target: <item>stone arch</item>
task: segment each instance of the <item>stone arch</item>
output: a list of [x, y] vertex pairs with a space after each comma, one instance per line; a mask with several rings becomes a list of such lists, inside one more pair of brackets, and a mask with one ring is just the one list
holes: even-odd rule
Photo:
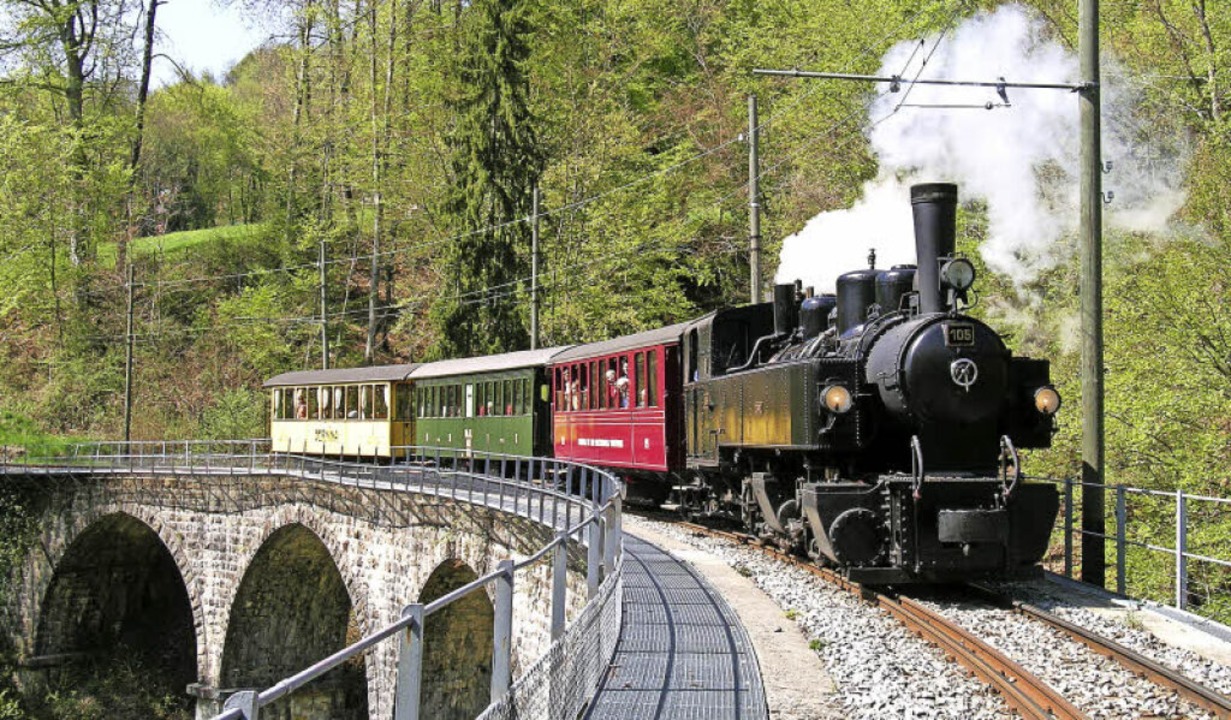
[[[335, 557], [322, 538], [305, 524], [297, 522], [284, 525], [267, 536], [249, 563], [232, 601], [220, 671], [221, 688], [264, 688], [306, 667], [357, 639], [360, 632], [355, 606]], [[367, 684], [363, 659], [335, 670], [282, 701], [292, 717], [327, 717], [346, 720], [367, 718]]]
[[[279, 507], [271, 511], [262, 523], [259, 534], [248, 547], [256, 547], [257, 551], [247, 556], [238, 572], [245, 574], [261, 548], [265, 547], [272, 537], [292, 525], [301, 525], [312, 533], [328, 552], [341, 576], [345, 589], [351, 600], [360, 632], [366, 632], [368, 625], [367, 580], [362, 570], [345, 561], [351, 540], [339, 537], [322, 512], [308, 505], [297, 504]], [[230, 603], [234, 604], [235, 595], [232, 595]], [[238, 584], [234, 592], [238, 594]]]
[[[472, 593], [427, 618], [425, 623], [421, 705], [421, 716], [449, 720], [469, 720], [479, 715], [490, 702], [491, 668], [494, 612], [492, 603], [487, 592], [481, 590]], [[419, 595], [419, 602], [426, 604], [477, 579], [477, 573], [462, 560], [448, 559], [438, 565], [432, 572]]]
[[[200, 604], [192, 600], [191, 582], [185, 582], [182, 548], [168, 546], [165, 535], [131, 514], [113, 511], [76, 526], [79, 531], [68, 535], [58, 553], [48, 553], [54, 568], [40, 603], [34, 639], [34, 655], [53, 666], [69, 661], [75, 674], [83, 669], [88, 676], [108, 673], [110, 658], [138, 659], [162, 692], [184, 698], [184, 688], [197, 679]], [[92, 669], [78, 660], [94, 660]]]

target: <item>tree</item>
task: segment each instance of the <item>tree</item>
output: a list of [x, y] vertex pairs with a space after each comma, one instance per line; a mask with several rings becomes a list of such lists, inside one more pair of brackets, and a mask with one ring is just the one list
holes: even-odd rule
[[91, 181], [91, 144], [107, 133], [86, 120], [87, 92], [93, 87], [106, 94], [111, 92], [130, 52], [125, 44], [124, 21], [127, 10], [127, 3], [96, 0], [0, 0], [0, 6], [11, 14], [12, 29], [0, 35], [0, 52], [21, 56], [30, 71], [26, 81], [33, 87], [51, 92], [54, 98], [61, 100], [68, 119], [67, 128], [73, 148], [70, 158], [76, 189], [76, 206], [69, 241], [69, 258], [75, 267], [93, 255], [89, 240], [90, 189], [85, 186]]
[[502, 352], [525, 348], [529, 344], [523, 309], [516, 301], [527, 272], [526, 251], [529, 247], [529, 225], [524, 221], [530, 213], [531, 193], [540, 177], [544, 163], [528, 106], [529, 80], [525, 69], [530, 52], [527, 36], [530, 30], [521, 0], [479, 0], [462, 12], [457, 70], [460, 88], [448, 102], [458, 115], [457, 124], [448, 137], [453, 184], [446, 205], [456, 236], [445, 254], [446, 284], [432, 314], [441, 338], [435, 352], [444, 357]]

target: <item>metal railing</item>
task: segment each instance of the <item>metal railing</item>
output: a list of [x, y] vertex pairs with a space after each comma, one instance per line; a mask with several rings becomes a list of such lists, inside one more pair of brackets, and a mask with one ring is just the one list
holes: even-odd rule
[[[396, 637], [398, 644], [394, 706], [394, 720], [419, 719], [425, 619], [466, 596], [495, 586], [490, 713], [518, 705], [550, 706], [553, 717], [576, 717], [591, 697], [615, 645], [622, 594], [621, 481], [597, 468], [561, 460], [471, 452], [462, 457], [452, 448], [397, 447], [393, 462], [365, 463], [350, 459], [272, 452], [268, 440], [237, 441], [111, 442], [67, 445], [52, 456], [12, 458], [8, 448], [0, 450], [0, 473], [82, 474], [177, 473], [236, 475], [289, 475], [345, 485], [426, 494], [492, 507], [527, 518], [554, 530], [554, 539], [523, 560], [500, 560], [496, 570], [427, 604], [413, 603], [404, 607], [400, 619], [264, 690], [242, 690], [230, 696], [214, 720], [257, 720], [261, 710], [381, 643]], [[512, 674], [513, 600], [516, 574], [549, 558], [551, 566], [551, 647], [514, 685]], [[566, 627], [568, 543], [586, 547], [587, 602], [578, 619]], [[604, 629], [600, 642], [587, 644], [586, 635]]]
[[[1054, 481], [1060, 486], [1062, 508], [1059, 532], [1064, 542], [1062, 575], [1072, 578], [1083, 537], [1099, 537], [1106, 541], [1108, 555], [1114, 554], [1115, 589], [1120, 594], [1168, 603], [1181, 610], [1193, 610], [1224, 622], [1231, 621], [1231, 605], [1226, 591], [1231, 581], [1231, 499], [1186, 493], [1183, 489], [1170, 492], [1115, 485], [1101, 485], [1067, 479]], [[1108, 501], [1107, 533], [1094, 533], [1081, 529], [1080, 501], [1074, 495], [1087, 489], [1108, 493]], [[1161, 561], [1170, 565], [1166, 573], [1159, 573], [1156, 564]], [[1148, 514], [1154, 523], [1132, 522]]]

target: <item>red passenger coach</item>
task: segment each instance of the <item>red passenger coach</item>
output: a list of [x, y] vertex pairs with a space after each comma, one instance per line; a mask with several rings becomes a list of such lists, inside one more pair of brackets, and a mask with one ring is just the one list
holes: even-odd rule
[[[679, 347], [684, 324], [571, 348], [551, 359], [554, 457], [627, 471], [622, 473], [633, 486], [640, 479], [664, 480], [661, 475], [679, 470], [683, 467], [681, 384]], [[654, 486], [629, 488], [636, 495], [665, 498], [671, 483], [657, 481]]]

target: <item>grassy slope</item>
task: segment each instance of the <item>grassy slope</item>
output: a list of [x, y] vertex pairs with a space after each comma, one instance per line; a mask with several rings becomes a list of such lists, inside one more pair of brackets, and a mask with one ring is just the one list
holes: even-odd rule
[[[239, 242], [258, 237], [264, 229], [264, 224], [253, 224], [224, 226], [212, 228], [177, 232], [158, 236], [148, 236], [135, 239], [130, 246], [130, 251], [137, 255], [143, 255], [161, 252], [170, 254], [200, 245], [226, 238]], [[116, 261], [116, 243], [107, 243], [98, 248], [99, 263], [105, 267], [113, 267]]]
[[8, 451], [12, 457], [16, 448], [24, 448], [26, 453], [31, 456], [53, 456], [71, 441], [42, 432], [30, 418], [7, 411], [0, 410], [0, 452]]

